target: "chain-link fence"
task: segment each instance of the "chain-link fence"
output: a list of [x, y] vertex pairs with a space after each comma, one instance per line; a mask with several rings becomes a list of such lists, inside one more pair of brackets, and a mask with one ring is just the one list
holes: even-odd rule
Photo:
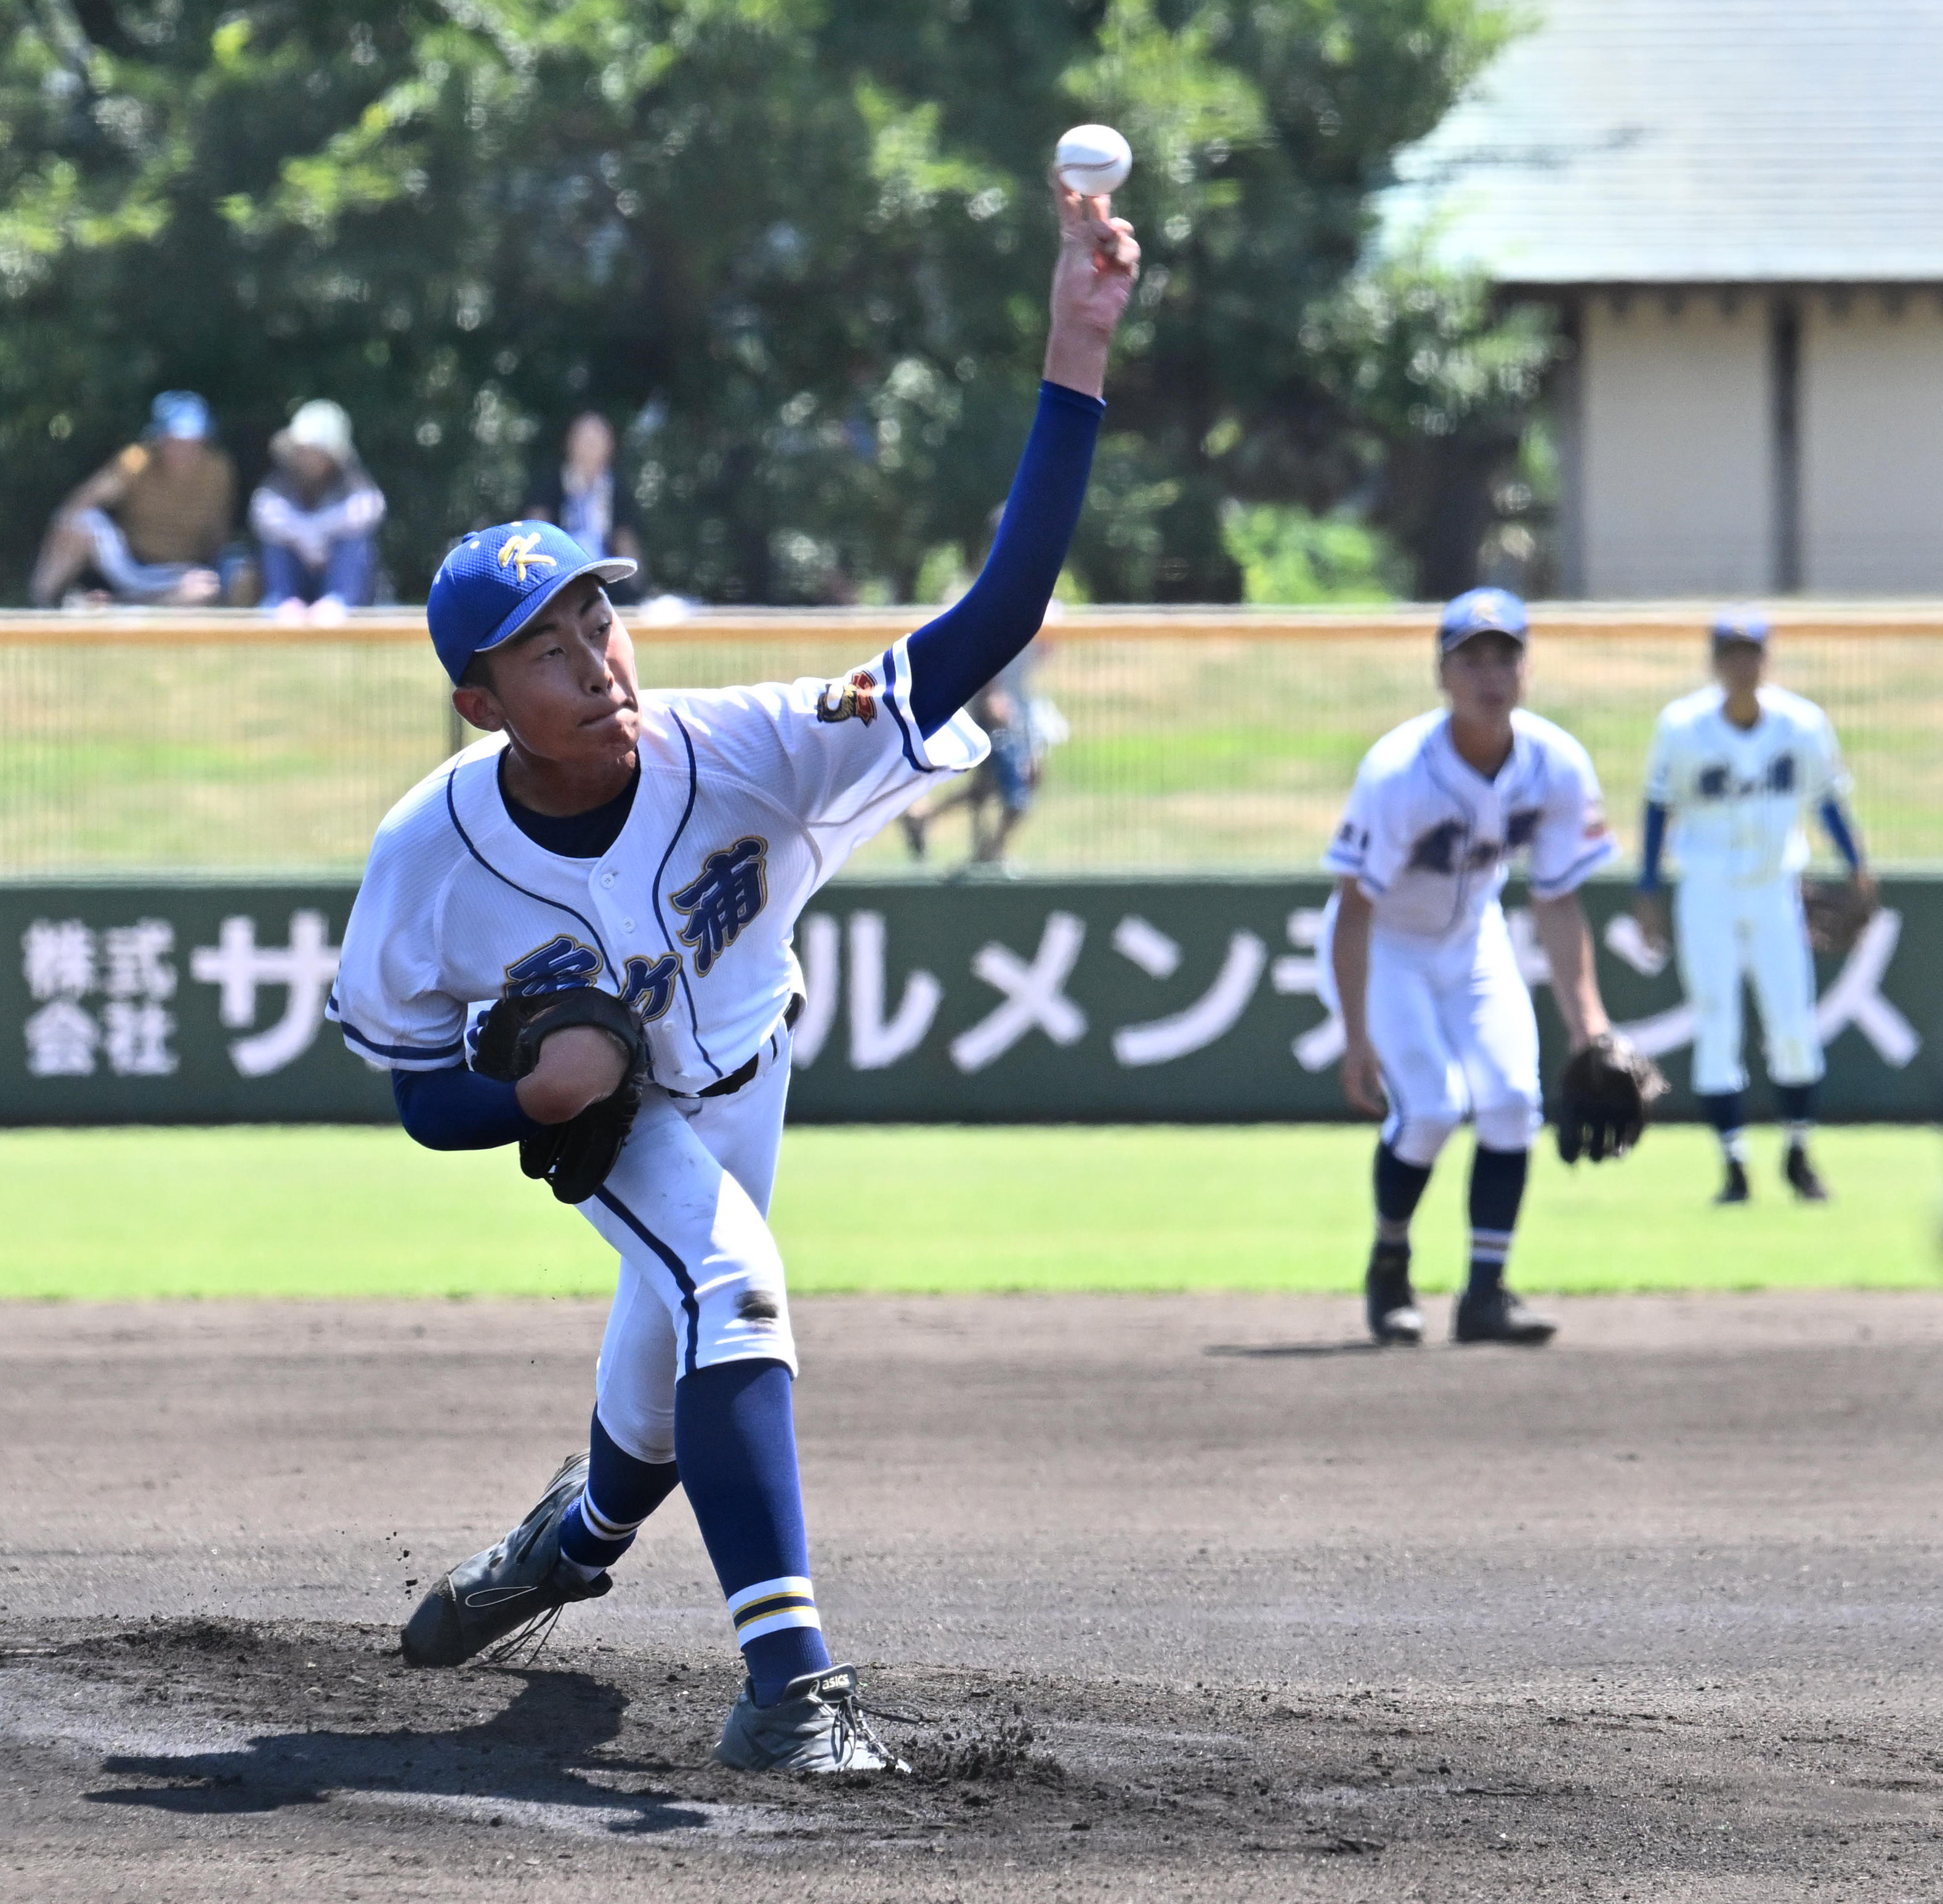
[[[416, 616], [362, 617], [345, 631], [293, 631], [243, 617], [0, 617], [0, 874], [18, 877], [173, 871], [355, 871], [385, 808], [451, 749], [455, 732], [445, 685]], [[1048, 628], [1031, 680], [1048, 748], [1036, 803], [1008, 848], [1016, 864], [1051, 870], [1309, 868], [1328, 838], [1358, 760], [1378, 734], [1434, 701], [1429, 610], [1363, 615], [1088, 610]], [[1856, 806], [1876, 858], [1885, 864], [1943, 863], [1943, 608], [1800, 609], [1776, 626], [1775, 677], [1823, 704], [1836, 722], [1856, 779]], [[1530, 702], [1582, 738], [1597, 761], [1621, 836], [1633, 843], [1644, 751], [1657, 709], [1705, 677], [1705, 611], [1569, 608], [1536, 612]], [[636, 631], [646, 687], [830, 675], [867, 658], [923, 613], [713, 614]], [[948, 875], [967, 857], [963, 809], [936, 823], [925, 868]], [[893, 828], [857, 862], [880, 871], [909, 863], [902, 832]]]

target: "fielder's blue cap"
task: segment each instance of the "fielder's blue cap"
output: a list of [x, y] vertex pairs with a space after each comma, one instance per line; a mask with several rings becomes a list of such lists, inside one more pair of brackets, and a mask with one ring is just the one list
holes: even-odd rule
[[1488, 632], [1503, 633], [1524, 644], [1528, 637], [1528, 619], [1524, 603], [1510, 591], [1493, 588], [1480, 588], [1462, 594], [1447, 604], [1440, 619], [1437, 635], [1440, 652], [1447, 653], [1477, 634]]
[[1756, 607], [1742, 605], [1723, 610], [1714, 619], [1711, 629], [1711, 639], [1717, 643], [1743, 642], [1764, 646], [1770, 634], [1770, 624], [1766, 615]]
[[173, 390], [159, 392], [152, 401], [148, 434], [155, 438], [207, 439], [212, 433], [210, 414], [206, 401], [192, 392]]
[[625, 558], [595, 559], [560, 527], [547, 521], [522, 521], [501, 524], [467, 535], [447, 553], [432, 582], [426, 610], [431, 638], [440, 660], [455, 683], [460, 681], [474, 656], [496, 647], [513, 637], [562, 587], [581, 576], [595, 575], [604, 583], [624, 579], [634, 573], [637, 564]]

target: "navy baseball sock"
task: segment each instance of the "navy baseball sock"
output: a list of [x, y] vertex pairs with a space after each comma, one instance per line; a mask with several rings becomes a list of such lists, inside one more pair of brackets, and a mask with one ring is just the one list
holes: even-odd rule
[[1704, 1113], [1717, 1132], [1724, 1155], [1729, 1162], [1745, 1163], [1745, 1112], [1744, 1093], [1737, 1091], [1727, 1093], [1701, 1095], [1699, 1101]]
[[563, 1517], [560, 1537], [560, 1553], [584, 1577], [591, 1580], [616, 1562], [633, 1542], [638, 1528], [680, 1482], [677, 1463], [646, 1462], [620, 1448], [602, 1425], [597, 1409], [590, 1426], [590, 1473], [581, 1496]]
[[1485, 1295], [1500, 1287], [1527, 1179], [1529, 1152], [1494, 1150], [1480, 1144], [1475, 1147], [1469, 1185], [1470, 1260], [1466, 1294]]
[[1411, 1218], [1432, 1175], [1430, 1167], [1409, 1164], [1398, 1157], [1387, 1141], [1380, 1142], [1374, 1159], [1374, 1178], [1378, 1241], [1392, 1244], [1407, 1243]]
[[773, 1361], [738, 1361], [698, 1369], [678, 1381], [676, 1393], [676, 1445], [682, 1480], [729, 1608], [758, 1706], [774, 1704], [791, 1679], [830, 1666], [811, 1583], [793, 1422], [791, 1375], [784, 1364]]
[[1776, 1093], [1784, 1125], [1787, 1142], [1791, 1148], [1803, 1145], [1813, 1128], [1816, 1087], [1811, 1083], [1803, 1085], [1777, 1085]]

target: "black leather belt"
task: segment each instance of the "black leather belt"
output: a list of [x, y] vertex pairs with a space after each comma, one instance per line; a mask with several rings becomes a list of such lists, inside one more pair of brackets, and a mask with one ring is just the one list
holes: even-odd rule
[[[757, 1073], [762, 1055], [760, 1050], [742, 1066], [692, 1095], [699, 1098], [714, 1098], [734, 1094], [753, 1080]], [[783, 1016], [784, 1028], [793, 1030], [806, 1003], [802, 993], [793, 995]]]

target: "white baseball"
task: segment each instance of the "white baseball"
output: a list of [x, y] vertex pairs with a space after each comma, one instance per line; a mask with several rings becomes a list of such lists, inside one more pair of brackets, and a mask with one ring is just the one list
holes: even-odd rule
[[1057, 141], [1054, 169], [1061, 182], [1070, 189], [1088, 197], [1109, 195], [1119, 188], [1128, 177], [1132, 163], [1131, 149], [1125, 137], [1114, 128], [1100, 124], [1084, 124], [1070, 130]]

